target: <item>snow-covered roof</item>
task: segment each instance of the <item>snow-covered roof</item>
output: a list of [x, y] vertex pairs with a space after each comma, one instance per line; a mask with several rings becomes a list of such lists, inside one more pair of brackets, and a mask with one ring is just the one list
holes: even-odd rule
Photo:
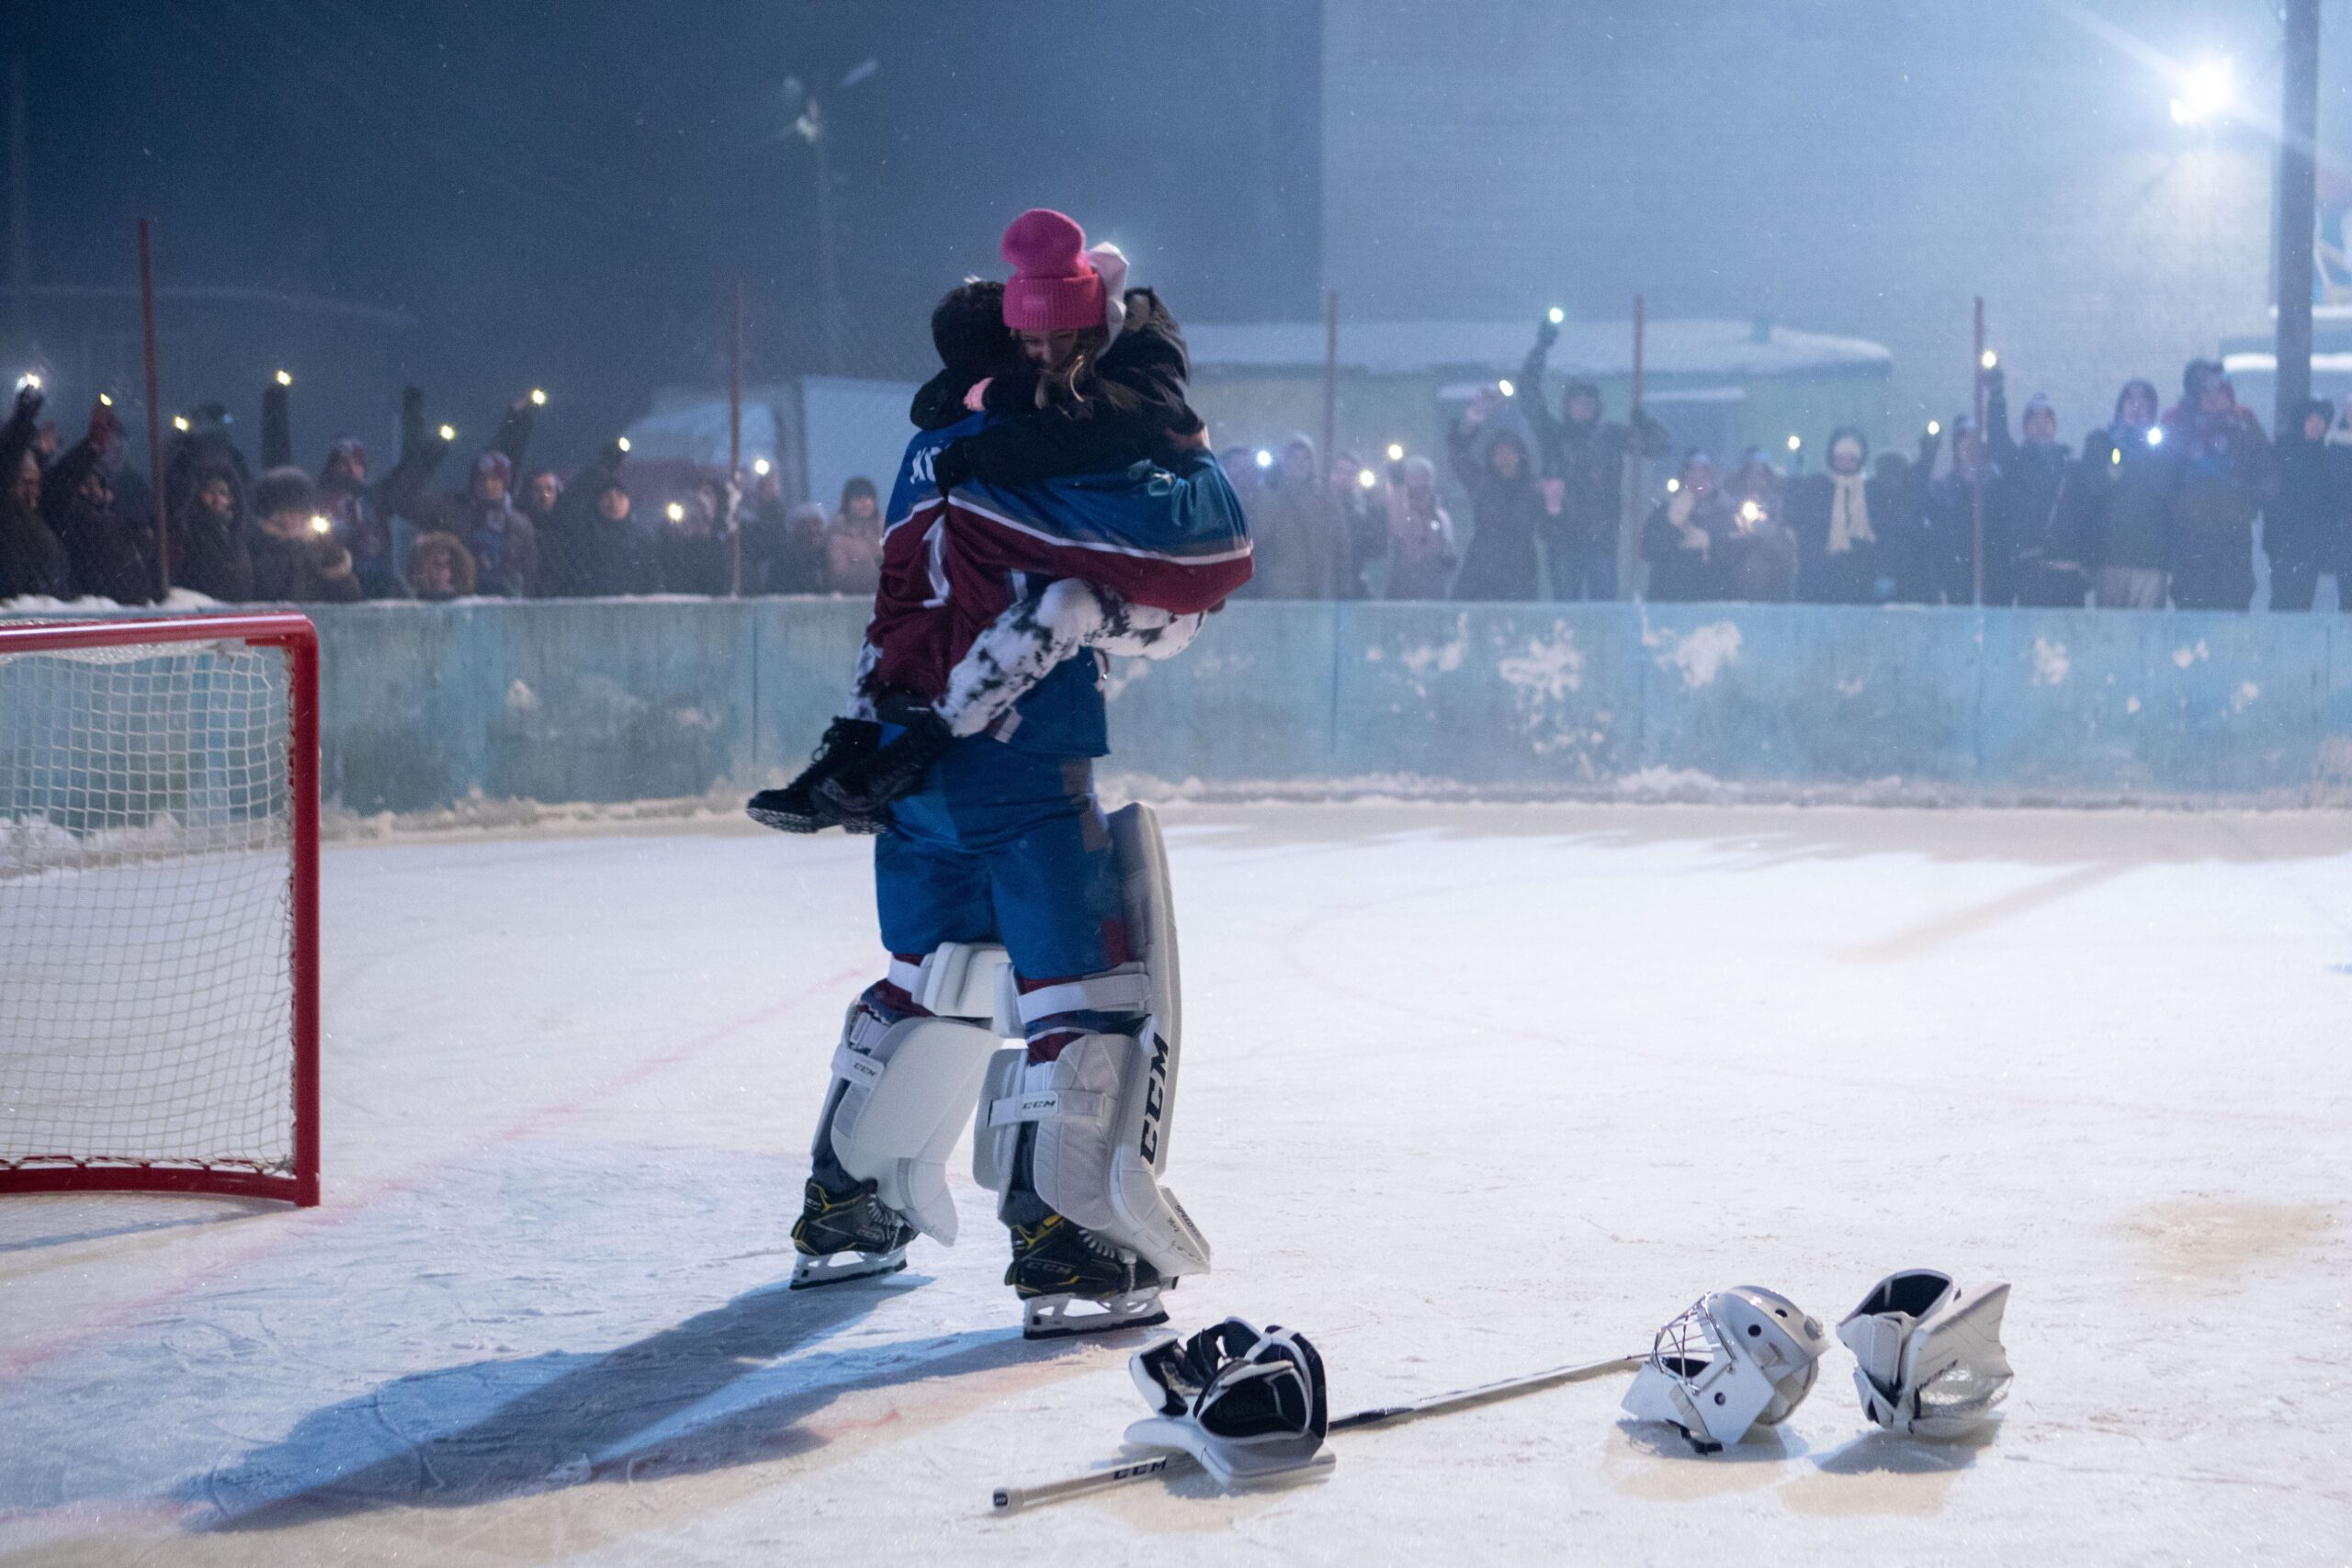
[[[1701, 318], [1670, 318], [1645, 323], [1645, 367], [1649, 373], [1753, 377], [1892, 365], [1891, 352], [1877, 343], [1771, 325], [1760, 336], [1753, 321]], [[1464, 369], [1507, 373], [1518, 366], [1533, 341], [1534, 322], [1341, 321], [1338, 357], [1343, 368], [1379, 375], [1426, 374]], [[1325, 359], [1326, 326], [1313, 322], [1186, 323], [1185, 333], [1194, 367], [1204, 369], [1320, 368]], [[1565, 324], [1548, 361], [1553, 374], [1628, 376], [1633, 362], [1630, 321], [1571, 321]]]

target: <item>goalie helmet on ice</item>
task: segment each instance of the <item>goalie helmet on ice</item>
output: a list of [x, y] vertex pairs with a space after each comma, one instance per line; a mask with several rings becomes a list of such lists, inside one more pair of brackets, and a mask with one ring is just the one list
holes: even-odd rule
[[1999, 1337], [2009, 1289], [2006, 1282], [1964, 1288], [1947, 1273], [1927, 1269], [1900, 1271], [1880, 1281], [1838, 1327], [1838, 1336], [1857, 1358], [1855, 1379], [1865, 1414], [1877, 1425], [1897, 1433], [1936, 1439], [1962, 1437], [1989, 1422], [1996, 1406], [2005, 1398], [2013, 1374]]
[[1741, 1441], [1754, 1427], [1777, 1425], [1793, 1412], [1812, 1388], [1828, 1339], [1820, 1324], [1780, 1293], [1752, 1285], [1708, 1293], [1657, 1332], [1649, 1359], [1640, 1368], [1622, 1406], [1635, 1418], [1675, 1425], [1702, 1452]]

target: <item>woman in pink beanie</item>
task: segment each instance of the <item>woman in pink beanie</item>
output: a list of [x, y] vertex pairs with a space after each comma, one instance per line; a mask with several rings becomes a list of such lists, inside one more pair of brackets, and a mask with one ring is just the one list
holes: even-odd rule
[[1181, 328], [1152, 289], [1124, 288], [1128, 263], [1114, 245], [1087, 246], [1081, 226], [1059, 211], [1036, 208], [1022, 214], [1005, 231], [1001, 250], [1014, 272], [1004, 286], [1002, 321], [1018, 340], [1023, 361], [970, 389], [968, 405], [995, 416], [986, 430], [951, 444], [940, 453], [936, 476], [942, 494], [968, 480], [1007, 485], [1125, 467], [1196, 442], [1204, 425], [1188, 404], [1189, 361]]

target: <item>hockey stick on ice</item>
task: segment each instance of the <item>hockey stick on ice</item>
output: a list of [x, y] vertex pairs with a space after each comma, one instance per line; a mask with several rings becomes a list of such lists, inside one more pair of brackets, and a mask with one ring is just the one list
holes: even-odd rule
[[[1385, 1425], [1464, 1409], [1555, 1387], [1636, 1370], [1646, 1359], [1645, 1353], [1561, 1367], [1542, 1372], [1435, 1395], [1408, 1404], [1369, 1408], [1333, 1419], [1327, 1429], [1331, 1433]], [[992, 1492], [993, 1511], [1006, 1513], [1102, 1491], [1162, 1473], [1179, 1473], [1197, 1467], [1197, 1461], [1182, 1451], [1170, 1451], [1084, 1474], [1029, 1487], [1001, 1486]]]

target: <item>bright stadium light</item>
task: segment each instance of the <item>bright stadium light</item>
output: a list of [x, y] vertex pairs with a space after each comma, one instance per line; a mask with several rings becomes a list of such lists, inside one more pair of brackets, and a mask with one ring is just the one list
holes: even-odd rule
[[2205, 126], [2225, 116], [2236, 104], [2238, 89], [2233, 62], [2226, 55], [2203, 59], [2187, 69], [2178, 78], [2179, 93], [2170, 100], [2170, 114], [2175, 124], [2184, 127]]

